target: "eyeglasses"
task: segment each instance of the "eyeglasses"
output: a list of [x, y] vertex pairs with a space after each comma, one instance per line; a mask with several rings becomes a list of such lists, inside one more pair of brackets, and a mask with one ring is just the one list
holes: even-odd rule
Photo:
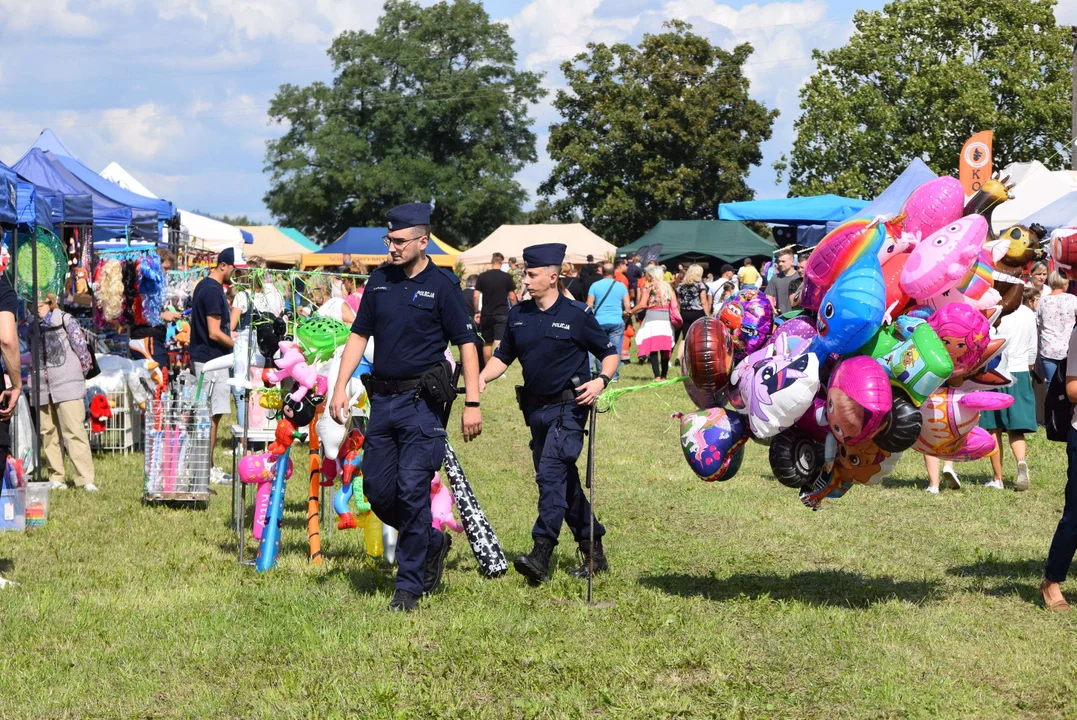
[[422, 235], [408, 239], [393, 238], [387, 235], [382, 238], [383, 243], [388, 247], [391, 246], [404, 247], [410, 243], [427, 237], [427, 235]]

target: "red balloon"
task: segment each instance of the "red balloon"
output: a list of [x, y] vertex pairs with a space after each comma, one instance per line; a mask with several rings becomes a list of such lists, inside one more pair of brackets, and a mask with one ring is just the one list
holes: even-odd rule
[[896, 303], [896, 307], [889, 312], [892, 318], [898, 317], [911, 303], [911, 297], [901, 289], [899, 281], [902, 272], [911, 254], [906, 252], [890, 258], [882, 267], [883, 278], [886, 291], [886, 307], [889, 308]]
[[732, 337], [722, 322], [714, 317], [703, 317], [693, 323], [686, 333], [684, 353], [690, 379], [701, 390], [711, 393], [721, 390], [727, 386], [731, 370], [733, 355]]

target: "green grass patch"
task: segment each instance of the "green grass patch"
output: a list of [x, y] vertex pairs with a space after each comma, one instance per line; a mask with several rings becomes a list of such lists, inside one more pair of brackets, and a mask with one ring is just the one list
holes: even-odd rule
[[[306, 563], [306, 452], [296, 448], [296, 472], [289, 486], [282, 555], [278, 568], [262, 576], [236, 563], [227, 487], [204, 512], [142, 506], [142, 455], [97, 456], [99, 494], [53, 493], [47, 527], [0, 537], [4, 576], [20, 584], [0, 593], [0, 718], [311, 717], [488, 718], [1072, 718], [1077, 716], [1077, 659], [1074, 618], [1046, 613], [1035, 604], [1045, 556], [1063, 503], [1065, 448], [1036, 437], [1030, 441], [1031, 492], [1019, 494], [982, 489], [990, 471], [987, 460], [958, 466], [966, 488], [928, 496], [922, 459], [909, 452], [892, 478], [809, 512], [769, 474], [765, 449], [753, 445], [737, 478], [709, 485], [694, 478], [683, 459], [673, 412], [691, 408], [680, 386], [621, 398], [616, 413], [600, 417], [597, 436], [598, 502], [613, 571], [596, 582], [596, 596], [613, 608], [585, 607], [585, 585], [565, 576], [577, 559], [566, 530], [552, 583], [531, 589], [513, 571], [498, 580], [482, 580], [463, 535], [455, 538], [443, 589], [410, 617], [387, 613], [393, 575], [365, 559], [361, 532], [323, 534], [326, 564], [316, 569]], [[529, 550], [537, 496], [523, 422], [511, 399], [517, 370], [487, 390], [482, 439], [466, 446], [459, 438], [457, 409], [451, 436], [470, 479], [509, 556]], [[633, 365], [622, 370], [622, 385], [649, 381], [649, 368]], [[224, 440], [217, 463], [231, 466]], [[1013, 461], [1006, 459], [1006, 479], [1012, 488]]]

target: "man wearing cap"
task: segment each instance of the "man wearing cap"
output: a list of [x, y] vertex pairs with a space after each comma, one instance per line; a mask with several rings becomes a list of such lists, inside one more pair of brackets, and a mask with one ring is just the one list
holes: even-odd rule
[[732, 265], [727, 263], [722, 266], [720, 270], [720, 275], [709, 287], [710, 293], [715, 314], [717, 314], [717, 307], [721, 300], [723, 292], [726, 286], [731, 286], [734, 294], [737, 292], [737, 277], [734, 269]]
[[439, 587], [450, 542], [449, 534], [433, 530], [430, 503], [430, 486], [435, 472], [441, 467], [446, 451], [446, 432], [440, 416], [454, 390], [444, 351], [450, 342], [459, 346], [466, 392], [461, 428], [466, 442], [482, 433], [479, 405], [477, 337], [455, 274], [438, 268], [425, 256], [430, 234], [430, 205], [410, 202], [387, 213], [389, 262], [371, 273], [344, 351], [329, 410], [334, 421], [343, 424], [348, 416], [347, 380], [354, 374], [370, 338], [375, 340], [372, 374], [362, 376], [370, 398], [370, 420], [366, 433], [363, 462], [364, 492], [378, 519], [399, 531], [396, 554], [398, 566], [396, 590], [388, 608], [406, 612], [416, 609], [419, 597]]
[[[228, 330], [230, 323], [230, 310], [223, 285], [229, 281], [235, 268], [235, 253], [233, 248], [226, 248], [218, 256], [215, 268], [196, 286], [192, 296], [190, 356], [196, 375], [200, 375], [205, 364], [232, 351], [233, 340]], [[229, 368], [206, 373], [202, 386], [213, 390], [208, 399], [211, 413], [210, 436], [210, 452], [211, 480], [217, 483], [226, 482], [224, 471], [212, 462], [220, 419], [231, 410], [231, 392], [228, 382], [230, 375]]]
[[[583, 448], [584, 429], [591, 405], [610, 381], [620, 362], [618, 353], [585, 305], [565, 298], [558, 288], [558, 277], [567, 245], [552, 242], [524, 249], [525, 276], [523, 281], [532, 298], [510, 309], [504, 339], [479, 377], [480, 392], [487, 383], [501, 376], [515, 359], [520, 359], [525, 384], [517, 388], [517, 398], [532, 437], [530, 444], [539, 492], [538, 517], [532, 531], [534, 545], [530, 554], [516, 557], [513, 566], [534, 585], [548, 581], [551, 557], [563, 522], [568, 524], [583, 556], [583, 565], [570, 573], [577, 578], [587, 578], [592, 552], [596, 573], [609, 570], [601, 539], [606, 529], [596, 520], [593, 542], [589, 526], [590, 506], [582, 488], [576, 462]], [[590, 377], [588, 352], [601, 360], [602, 373], [594, 381]]]

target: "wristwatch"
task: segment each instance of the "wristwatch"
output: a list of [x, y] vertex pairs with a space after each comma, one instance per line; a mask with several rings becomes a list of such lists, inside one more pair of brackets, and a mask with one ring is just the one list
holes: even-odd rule
[[599, 377], [603, 381], [604, 385], [604, 389], [608, 386], [611, 381], [610, 377], [604, 374], [600, 374]]
[[464, 405], [468, 408], [480, 408], [480, 401], [465, 401]]

